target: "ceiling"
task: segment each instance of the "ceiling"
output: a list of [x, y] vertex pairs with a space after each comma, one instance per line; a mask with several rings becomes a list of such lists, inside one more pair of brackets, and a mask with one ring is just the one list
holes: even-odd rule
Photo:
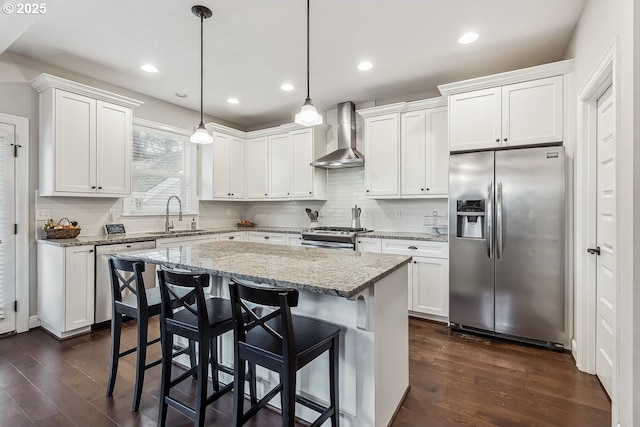
[[[51, 0], [45, 13], [28, 21], [15, 14], [3, 16], [5, 31], [13, 30], [10, 36], [13, 43], [0, 44], [0, 53], [8, 46], [10, 51], [195, 110], [199, 110], [199, 50], [200, 21], [190, 11], [192, 4], [202, 4], [212, 9], [213, 17], [205, 21], [204, 108], [206, 114], [234, 123], [246, 130], [277, 122], [291, 122], [306, 97], [306, 59], [305, 55], [306, 5], [305, 0], [193, 0], [189, 2], [170, 0]], [[310, 23], [310, 70], [311, 98], [320, 111], [333, 108], [337, 103], [349, 100], [359, 103], [388, 100], [413, 99], [418, 95], [436, 91], [439, 84], [561, 60], [586, 0], [312, 0]], [[473, 44], [461, 45], [456, 40], [467, 31], [479, 32], [480, 38]], [[355, 66], [363, 60], [371, 61], [375, 66], [368, 72], [358, 71]], [[150, 75], [138, 68], [144, 63], [153, 63], [160, 71]], [[279, 86], [287, 81], [296, 87], [290, 92], [283, 92]], [[238, 98], [240, 104], [232, 105], [225, 101], [230, 97]], [[176, 93], [188, 94], [186, 98], [177, 98]]]

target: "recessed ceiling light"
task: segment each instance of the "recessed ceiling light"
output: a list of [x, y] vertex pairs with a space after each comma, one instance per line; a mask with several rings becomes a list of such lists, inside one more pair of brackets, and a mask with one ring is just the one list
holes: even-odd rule
[[186, 98], [187, 96], [187, 94], [185, 93], [175, 93], [175, 96], [181, 98]]
[[291, 91], [295, 89], [295, 87], [291, 84], [287, 83], [280, 85], [281, 90], [286, 91]]
[[238, 104], [239, 102], [239, 100], [235, 98], [231, 98], [227, 99], [227, 102], [231, 104]]
[[151, 73], [157, 73], [158, 71], [158, 70], [154, 65], [150, 64], [145, 64], [140, 67], [143, 71], [145, 71]]
[[371, 69], [373, 68], [373, 64], [367, 61], [363, 61], [357, 65], [357, 68], [362, 71], [366, 71]]
[[467, 44], [475, 42], [479, 37], [479, 34], [474, 32], [470, 32], [463, 34], [457, 41], [461, 44]]

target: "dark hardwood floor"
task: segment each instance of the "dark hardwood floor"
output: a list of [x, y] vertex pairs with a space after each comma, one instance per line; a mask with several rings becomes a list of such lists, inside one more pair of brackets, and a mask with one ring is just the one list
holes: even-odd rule
[[[610, 426], [610, 403], [596, 378], [578, 371], [570, 355], [504, 341], [450, 331], [445, 325], [410, 318], [410, 390], [397, 415], [392, 427], [461, 426]], [[134, 355], [122, 359], [113, 398], [105, 397], [109, 349], [109, 330], [104, 330], [59, 342], [40, 329], [35, 329], [29, 332], [0, 339], [0, 426], [91, 426], [156, 426], [160, 367], [148, 369], [140, 411], [133, 414], [130, 409], [133, 385]], [[207, 425], [230, 425], [231, 394], [210, 406], [207, 412]], [[247, 425], [254, 426], [280, 426], [279, 415], [270, 411], [262, 411]], [[123, 347], [135, 344], [135, 324], [130, 322], [123, 328]], [[170, 409], [167, 426], [192, 426], [189, 420]], [[188, 380], [181, 390], [186, 396], [193, 396], [194, 389]], [[149, 357], [158, 357], [160, 349], [156, 344]]]

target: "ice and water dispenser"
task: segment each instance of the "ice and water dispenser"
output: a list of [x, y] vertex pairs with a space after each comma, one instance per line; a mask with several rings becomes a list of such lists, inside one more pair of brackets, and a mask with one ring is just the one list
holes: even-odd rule
[[457, 207], [456, 211], [457, 221], [457, 237], [462, 238], [467, 238], [484, 239], [485, 235], [485, 223], [486, 219], [485, 212], [485, 200], [457, 200]]

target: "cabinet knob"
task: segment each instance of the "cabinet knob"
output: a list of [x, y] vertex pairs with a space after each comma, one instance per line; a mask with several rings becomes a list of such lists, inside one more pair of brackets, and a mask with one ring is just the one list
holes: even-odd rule
[[231, 194], [232, 193], [227, 193], [227, 196], [230, 196]]
[[504, 140], [506, 142], [508, 139], [509, 138], [504, 138], [503, 142]]
[[268, 236], [264, 236], [264, 239], [268, 240], [270, 237]]
[[265, 193], [263, 194], [266, 196], [269, 194]]
[[366, 192], [370, 192], [371, 191], [367, 189]]
[[92, 189], [96, 189], [96, 186], [91, 186]]
[[431, 188], [426, 188], [426, 191], [429, 191], [430, 189]]
[[309, 192], [310, 196], [312, 193], [310, 190]]
[[231, 236], [227, 239], [231, 240], [234, 240], [234, 236]]
[[291, 194], [289, 193], [288, 191], [287, 195]]
[[417, 261], [413, 261], [414, 264], [418, 262]]
[[499, 143], [500, 141], [499, 137], [497, 140], [496, 138], [496, 142]]
[[419, 190], [423, 191], [426, 189], [422, 188]]
[[90, 252], [88, 253], [92, 253], [95, 251], [92, 249], [88, 251]]
[[102, 189], [104, 187], [100, 186], [99, 185], [98, 189]]

